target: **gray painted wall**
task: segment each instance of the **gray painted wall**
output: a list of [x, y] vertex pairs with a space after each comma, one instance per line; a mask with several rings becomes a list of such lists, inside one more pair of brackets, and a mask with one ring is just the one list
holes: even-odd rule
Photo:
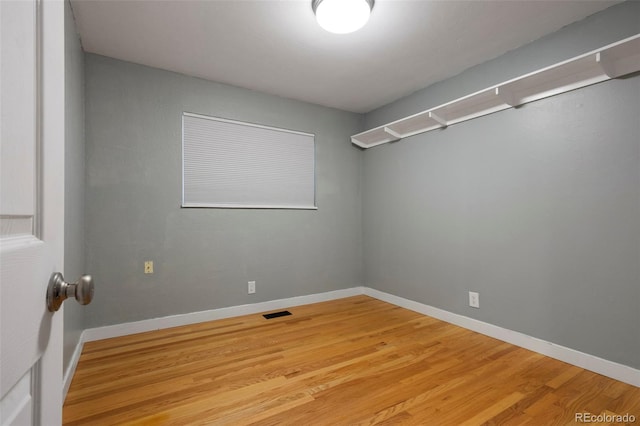
[[[94, 302], [87, 307], [87, 326], [92, 327], [290, 297], [363, 285], [361, 207], [361, 152], [349, 143], [349, 137], [360, 130], [360, 115], [285, 99], [94, 55], [88, 53], [85, 57], [87, 190], [86, 195], [86, 269], [96, 276], [97, 284]], [[317, 211], [273, 210], [181, 209], [181, 115], [183, 111], [198, 113], [314, 133], [316, 137], [317, 163]], [[143, 275], [144, 260], [155, 261], [155, 275]], [[257, 294], [247, 295], [247, 280], [257, 280]]]
[[[85, 180], [84, 157], [84, 56], [76, 30], [73, 14], [69, 2], [65, 2], [65, 163], [65, 251], [64, 272], [65, 278], [69, 281], [74, 281], [85, 272], [84, 265], [84, 184]], [[64, 332], [63, 353], [64, 371], [67, 371], [72, 356], [84, 327], [84, 308], [73, 302], [68, 302], [63, 305], [64, 313]]]
[[[367, 286], [500, 326], [640, 369], [640, 189], [640, 75], [603, 83], [460, 124], [364, 151], [363, 191], [365, 281]], [[561, 31], [366, 115], [366, 129], [413, 113], [640, 32], [640, 2], [624, 2]], [[480, 310], [467, 307], [468, 291], [480, 292]]]

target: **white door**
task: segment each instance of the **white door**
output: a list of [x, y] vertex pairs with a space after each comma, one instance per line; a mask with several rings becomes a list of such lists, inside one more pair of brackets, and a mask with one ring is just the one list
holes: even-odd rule
[[56, 425], [61, 423], [62, 403], [62, 332], [63, 312], [49, 313], [45, 302], [46, 288], [52, 272], [62, 271], [64, 238], [64, 2], [57, 0], [0, 0], [0, 87], [1, 91], [0, 150], [0, 425]]

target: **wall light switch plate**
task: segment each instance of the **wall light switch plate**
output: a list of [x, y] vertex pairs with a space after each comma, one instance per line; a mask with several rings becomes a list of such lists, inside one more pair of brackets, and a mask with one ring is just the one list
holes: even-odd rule
[[147, 274], [153, 274], [154, 272], [154, 268], [153, 261], [145, 261], [144, 264], [144, 273]]
[[249, 281], [248, 284], [248, 294], [254, 294], [256, 291], [256, 281]]
[[477, 292], [469, 292], [469, 305], [470, 307], [479, 308], [479, 293]]

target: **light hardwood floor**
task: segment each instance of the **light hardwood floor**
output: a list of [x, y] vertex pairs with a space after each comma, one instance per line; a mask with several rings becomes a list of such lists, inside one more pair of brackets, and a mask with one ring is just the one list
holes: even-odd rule
[[633, 415], [640, 426], [640, 389], [435, 319], [364, 296], [358, 296], [339, 300], [290, 308], [293, 315], [267, 320], [260, 315], [252, 315], [86, 343], [64, 407], [64, 424], [69, 425], [91, 424], [226, 425], [344, 425], [367, 424], [451, 425], [526, 425], [573, 424], [576, 413]]

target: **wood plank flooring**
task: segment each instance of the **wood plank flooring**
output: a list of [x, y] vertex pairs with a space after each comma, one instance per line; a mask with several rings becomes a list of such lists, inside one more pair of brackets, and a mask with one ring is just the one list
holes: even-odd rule
[[526, 350], [366, 296], [358, 296], [339, 300], [290, 308], [293, 315], [267, 320], [260, 315], [252, 315], [86, 343], [64, 407], [64, 425], [364, 425], [381, 424], [434, 425], [573, 425], [576, 413], [633, 415], [640, 426], [640, 389]]

